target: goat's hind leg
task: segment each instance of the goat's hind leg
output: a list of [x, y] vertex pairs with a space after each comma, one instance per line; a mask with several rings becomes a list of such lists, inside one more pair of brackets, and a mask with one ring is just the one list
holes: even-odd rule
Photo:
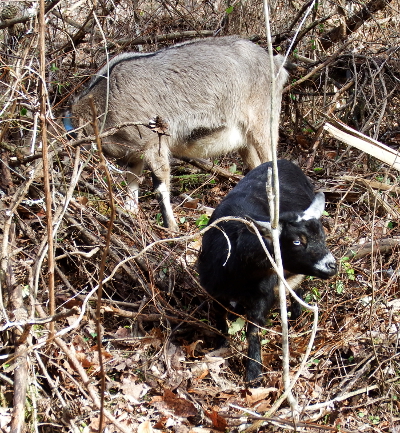
[[126, 170], [128, 175], [126, 175], [127, 181], [128, 197], [124, 205], [125, 209], [135, 213], [138, 211], [138, 205], [140, 176], [142, 174], [144, 163], [142, 159], [136, 162], [132, 162], [128, 165]]
[[[170, 200], [170, 176], [169, 153], [168, 146], [157, 143], [157, 146], [146, 152], [146, 160], [152, 173], [153, 185], [154, 190], [159, 203], [163, 219], [164, 226], [175, 231], [179, 231], [178, 226], [175, 220]], [[163, 136], [160, 140], [164, 140]]]
[[227, 319], [229, 306], [228, 303], [224, 302], [220, 300], [215, 300], [212, 302], [212, 306], [215, 313], [215, 317], [216, 323], [215, 327], [223, 335], [218, 335], [216, 344], [216, 348], [219, 348], [228, 346], [228, 342], [226, 336], [228, 333], [228, 328]]

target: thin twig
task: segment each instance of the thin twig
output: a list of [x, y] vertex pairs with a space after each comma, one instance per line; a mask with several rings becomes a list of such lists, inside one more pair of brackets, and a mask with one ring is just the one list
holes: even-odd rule
[[[241, 410], [246, 413], [245, 417], [250, 420], [259, 420], [263, 422], [268, 422], [275, 425], [284, 425], [288, 427], [297, 427], [314, 428], [325, 431], [334, 432], [353, 433], [357, 433], [353, 430], [350, 430], [339, 427], [331, 427], [312, 423], [306, 422], [298, 422], [294, 423], [293, 421], [279, 418], [266, 417], [259, 415], [255, 414], [251, 411], [246, 408], [242, 408], [238, 406], [233, 404], [228, 405], [234, 408]], [[242, 419], [244, 416], [224, 415], [223, 417], [227, 419]]]
[[100, 410], [99, 431], [103, 431], [104, 413], [105, 374], [102, 350], [102, 340], [101, 317], [101, 300], [103, 292], [103, 286], [102, 282], [111, 241], [111, 235], [116, 213], [113, 195], [111, 177], [103, 154], [101, 141], [99, 137], [99, 132], [96, 109], [94, 104], [93, 97], [89, 97], [89, 101], [92, 113], [92, 125], [96, 138], [97, 149], [99, 156], [100, 164], [105, 171], [109, 195], [110, 208], [111, 212], [107, 229], [106, 241], [101, 260], [99, 272], [99, 282], [97, 294], [98, 295], [96, 311], [97, 348], [98, 350], [99, 364], [101, 385], [100, 400]]
[[[52, 215], [52, 201], [50, 185], [49, 152], [48, 154], [46, 107], [47, 103], [46, 72], [46, 59], [45, 55], [46, 51], [45, 31], [46, 27], [45, 20], [45, 0], [40, 0], [39, 23], [39, 40], [40, 62], [40, 68], [39, 72], [40, 78], [40, 110], [41, 132], [42, 145], [43, 175], [44, 192], [45, 196], [47, 228], [48, 256], [48, 269], [47, 273], [48, 277], [49, 309], [50, 316], [55, 314], [55, 301], [54, 260], [53, 224]], [[50, 323], [50, 336], [54, 335], [54, 322]]]

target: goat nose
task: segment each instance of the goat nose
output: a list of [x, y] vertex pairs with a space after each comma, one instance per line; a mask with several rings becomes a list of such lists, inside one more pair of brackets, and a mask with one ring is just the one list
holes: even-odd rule
[[337, 265], [336, 262], [332, 262], [328, 263], [328, 268], [332, 269], [332, 270], [336, 269]]

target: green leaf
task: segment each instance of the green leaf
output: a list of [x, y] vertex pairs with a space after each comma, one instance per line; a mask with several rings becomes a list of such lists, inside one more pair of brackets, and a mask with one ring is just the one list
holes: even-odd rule
[[203, 214], [195, 221], [196, 226], [201, 230], [202, 229], [208, 224], [209, 218], [207, 215]]
[[156, 224], [158, 225], [162, 225], [162, 215], [161, 213], [157, 213], [156, 216]]
[[234, 8], [233, 6], [229, 6], [225, 11], [227, 15], [231, 14], [233, 12]]
[[337, 294], [342, 294], [344, 290], [344, 286], [343, 282], [339, 280], [339, 281], [336, 282], [336, 290]]
[[235, 320], [237, 321], [232, 322], [231, 326], [229, 327], [228, 332], [229, 335], [233, 335], [240, 331], [244, 328], [245, 324], [245, 320], [242, 318], [240, 317]]

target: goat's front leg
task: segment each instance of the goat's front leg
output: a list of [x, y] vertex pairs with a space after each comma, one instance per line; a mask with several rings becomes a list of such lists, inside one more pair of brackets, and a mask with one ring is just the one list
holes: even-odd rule
[[274, 291], [270, 290], [261, 298], [252, 299], [253, 302], [251, 308], [247, 307], [247, 318], [249, 322], [247, 326], [248, 354], [246, 373], [246, 379], [248, 382], [262, 378], [262, 368], [261, 345], [261, 331], [260, 327], [264, 327], [266, 322], [266, 316], [270, 310], [275, 300]]
[[[306, 276], [297, 274], [290, 274], [285, 276], [286, 280], [289, 285], [295, 292], [298, 297], [303, 300], [303, 290], [300, 285]], [[291, 305], [289, 310], [291, 314], [290, 313], [290, 318], [292, 321], [297, 320], [300, 316], [302, 312], [302, 307], [297, 300], [290, 296], [291, 301]]]

